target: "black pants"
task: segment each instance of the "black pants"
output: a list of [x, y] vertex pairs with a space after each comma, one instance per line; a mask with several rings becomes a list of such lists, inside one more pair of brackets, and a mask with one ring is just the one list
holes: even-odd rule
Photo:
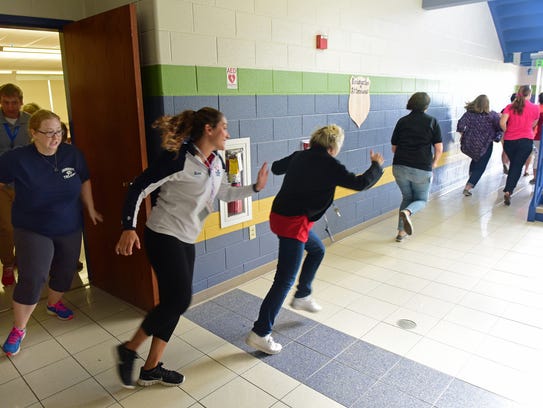
[[521, 138], [523, 139], [511, 140], [504, 140], [504, 149], [510, 161], [510, 166], [505, 186], [503, 191], [508, 192], [512, 194], [521, 176], [523, 166], [531, 153], [533, 148], [533, 139]]
[[156, 337], [168, 342], [181, 316], [189, 308], [192, 297], [192, 285], [195, 257], [195, 251], [194, 244], [185, 243], [172, 236], [154, 232], [146, 227], [144, 233], [145, 246], [148, 258], [155, 272], [159, 293], [159, 304], [148, 313], [141, 326], [147, 335]]

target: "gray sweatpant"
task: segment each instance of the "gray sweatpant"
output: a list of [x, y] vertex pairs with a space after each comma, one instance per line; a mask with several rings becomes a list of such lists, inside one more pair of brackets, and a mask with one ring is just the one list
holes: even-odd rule
[[14, 237], [16, 251], [18, 272], [18, 281], [13, 293], [13, 300], [21, 304], [32, 305], [38, 303], [43, 286], [49, 277], [49, 288], [55, 291], [62, 292], [69, 290], [76, 270], [81, 248], [81, 231], [57, 237], [49, 237], [27, 230], [15, 228]]

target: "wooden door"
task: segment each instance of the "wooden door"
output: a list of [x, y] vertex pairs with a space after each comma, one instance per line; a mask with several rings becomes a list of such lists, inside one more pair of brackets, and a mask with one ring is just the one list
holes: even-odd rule
[[[120, 257], [113, 252], [121, 231], [121, 212], [128, 183], [147, 166], [147, 162], [136, 14], [135, 5], [131, 4], [64, 26], [61, 36], [67, 85], [73, 143], [84, 152], [90, 171], [96, 209], [104, 215], [104, 223], [94, 227], [86, 218], [84, 237], [89, 274], [92, 284], [147, 311], [157, 302], [157, 290], [151, 268], [142, 249], [130, 257]], [[150, 204], [148, 199], [142, 206], [138, 222], [138, 233], [141, 239], [146, 216], [150, 210]]]

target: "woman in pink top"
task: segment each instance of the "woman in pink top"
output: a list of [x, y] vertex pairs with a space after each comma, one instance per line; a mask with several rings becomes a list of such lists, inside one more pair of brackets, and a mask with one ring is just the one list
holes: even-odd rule
[[504, 204], [509, 206], [511, 202], [511, 196], [517, 184], [522, 172], [522, 168], [526, 160], [531, 153], [533, 148], [534, 130], [539, 117], [539, 107], [530, 102], [531, 90], [530, 86], [524, 85], [519, 88], [517, 95], [514, 101], [504, 109], [500, 122], [500, 126], [504, 132], [504, 149], [510, 160], [510, 165], [504, 190]]

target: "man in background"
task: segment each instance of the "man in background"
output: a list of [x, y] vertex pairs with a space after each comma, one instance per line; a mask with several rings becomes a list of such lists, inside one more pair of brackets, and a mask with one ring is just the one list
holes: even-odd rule
[[[28, 127], [29, 114], [20, 110], [23, 105], [23, 91], [16, 85], [8, 83], [0, 86], [0, 155], [10, 150], [30, 143], [30, 139]], [[14, 190], [12, 185], [7, 185], [0, 189], [0, 260], [3, 266], [2, 283], [4, 286], [13, 285], [15, 281], [14, 273], [15, 263], [15, 258], [13, 236], [13, 229], [11, 221], [11, 210], [15, 195]]]

